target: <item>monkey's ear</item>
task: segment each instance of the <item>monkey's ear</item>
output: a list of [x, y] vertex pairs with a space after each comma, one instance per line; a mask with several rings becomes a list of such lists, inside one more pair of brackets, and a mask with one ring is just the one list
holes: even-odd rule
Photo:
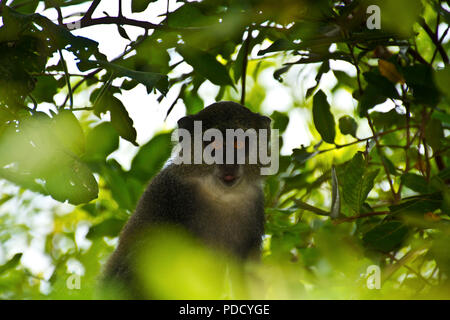
[[261, 121], [261, 125], [262, 123], [263, 127], [268, 128], [270, 129], [270, 125], [272, 120], [270, 120], [272, 119], [266, 116], [260, 116]]
[[183, 117], [178, 120], [177, 125], [178, 123], [178, 128], [182, 128], [188, 130], [188, 131], [192, 131], [193, 129], [193, 124], [194, 120], [192, 116], [188, 115], [188, 116]]

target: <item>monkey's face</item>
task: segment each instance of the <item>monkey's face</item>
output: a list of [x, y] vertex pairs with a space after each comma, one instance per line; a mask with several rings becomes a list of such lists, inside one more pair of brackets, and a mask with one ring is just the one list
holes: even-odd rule
[[[231, 144], [219, 142], [215, 140], [209, 143], [204, 142], [204, 151], [210, 147], [211, 152], [211, 156], [221, 160], [220, 163], [216, 163], [212, 164], [212, 173], [217, 181], [227, 187], [232, 187], [238, 185], [242, 180], [244, 176], [247, 177], [250, 175], [254, 176], [254, 173], [248, 165], [249, 161], [249, 143], [239, 143], [236, 139]], [[241, 155], [242, 159], [239, 159]], [[226, 162], [228, 157], [228, 163]]]
[[179, 140], [182, 147], [182, 162], [188, 170], [197, 175], [211, 175], [217, 183], [226, 188], [232, 188], [239, 185], [244, 181], [250, 182], [259, 180], [261, 163], [259, 158], [261, 148], [267, 148], [270, 135], [270, 118], [252, 112], [245, 107], [233, 102], [218, 102], [206, 108], [195, 115], [190, 115], [182, 118], [178, 121], [179, 133]]

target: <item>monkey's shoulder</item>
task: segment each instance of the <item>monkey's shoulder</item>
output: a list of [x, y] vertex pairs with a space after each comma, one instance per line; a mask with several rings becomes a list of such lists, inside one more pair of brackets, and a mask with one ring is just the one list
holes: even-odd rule
[[152, 180], [148, 186], [140, 200], [136, 209], [136, 215], [144, 216], [151, 220], [182, 220], [194, 210], [195, 196], [195, 191], [192, 185], [176, 173], [170, 167], [164, 169], [156, 176]]

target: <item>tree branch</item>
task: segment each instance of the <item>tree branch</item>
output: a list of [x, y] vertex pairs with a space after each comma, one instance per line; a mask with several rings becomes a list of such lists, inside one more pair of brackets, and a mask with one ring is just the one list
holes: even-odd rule
[[419, 23], [424, 30], [428, 35], [435, 45], [442, 58], [442, 59], [445, 64], [449, 64], [449, 58], [445, 50], [442, 46], [438, 38], [437, 34], [434, 33], [423, 18], [419, 18]]
[[244, 53], [242, 69], [241, 80], [241, 86], [242, 84], [241, 91], [241, 99], [240, 104], [245, 105], [246, 85], [246, 77], [247, 67], [248, 61], [249, 47], [252, 37], [251, 33], [251, 29], [248, 30], [248, 35], [243, 45], [244, 45]]
[[89, 8], [86, 12], [86, 13], [82, 19], [83, 20], [90, 20], [95, 10], [98, 6], [99, 5], [101, 0], [94, 0]]
[[353, 221], [357, 219], [369, 217], [374, 216], [382, 215], [386, 215], [390, 214], [390, 211], [382, 211], [378, 212], [372, 212], [366, 213], [351, 217], [342, 218], [335, 220], [334, 224], [339, 224], [345, 222], [349, 222]]
[[393, 195], [395, 201], [399, 200], [398, 199], [397, 193], [395, 192], [392, 180], [384, 158], [380, 144], [376, 135], [376, 131], [375, 130], [369, 114], [367, 114], [367, 118], [369, 126], [374, 136], [374, 139], [378, 153], [380, 157], [385, 172], [389, 183], [390, 189]]

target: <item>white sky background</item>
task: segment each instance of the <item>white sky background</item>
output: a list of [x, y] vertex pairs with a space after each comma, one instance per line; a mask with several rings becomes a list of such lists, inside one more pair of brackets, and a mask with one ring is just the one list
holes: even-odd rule
[[[301, 66], [304, 70], [299, 74], [300, 67], [294, 67], [284, 76], [285, 82], [281, 84], [273, 78], [274, 67], [264, 70], [257, 81], [266, 89], [266, 98], [262, 105], [263, 114], [270, 115], [274, 110], [289, 111], [290, 122], [284, 137], [283, 154], [290, 154], [293, 148], [298, 148], [301, 144], [308, 146], [312, 140], [307, 123], [311, 121], [311, 109], [303, 108], [294, 108], [294, 99], [302, 102], [307, 89], [314, 86], [317, 64]], [[35, 206], [39, 208], [39, 214], [31, 215], [27, 212], [17, 212], [17, 221], [25, 223], [31, 227], [34, 239], [30, 244], [22, 237], [18, 236], [7, 244], [7, 252], [2, 252], [0, 246], [0, 265], [18, 251], [24, 253], [21, 262], [35, 274], [42, 272], [45, 278], [51, 275], [50, 259], [43, 254], [43, 247], [45, 236], [52, 228], [51, 208], [56, 205], [60, 207], [62, 212], [70, 212], [73, 206], [66, 204], [61, 204], [50, 198], [26, 191], [23, 197], [29, 198]], [[137, 142], [141, 145], [147, 142], [154, 134], [162, 129], [174, 128], [178, 119], [185, 115], [185, 109], [180, 99], [165, 122], [166, 112], [178, 94], [178, 89], [172, 89], [160, 104], [156, 101], [158, 94], [147, 94], [144, 85], [138, 85], [135, 89], [128, 91], [119, 96], [133, 120], [137, 133]], [[73, 31], [74, 34], [84, 36], [99, 42], [99, 49], [111, 60], [122, 53], [129, 41], [120, 37], [114, 24], [104, 26], [94, 26]], [[167, 0], [161, 0], [150, 4], [146, 11], [138, 14], [131, 14], [130, 0], [124, 0], [123, 13], [126, 17], [158, 23], [164, 18], [157, 16], [166, 12]], [[343, 114], [352, 114], [357, 105], [348, 91], [340, 90], [334, 96], [328, 95], [328, 99], [332, 107], [336, 120]], [[121, 138], [120, 149], [111, 155], [119, 161], [125, 169], [129, 169], [131, 160], [139, 149]], [[93, 18], [103, 16], [103, 10], [116, 17], [118, 10], [118, 0], [103, 0], [95, 12]], [[219, 89], [208, 81], [198, 90], [206, 105], [212, 104]], [[326, 92], [335, 85], [336, 80], [330, 71], [322, 77], [320, 87]], [[356, 73], [352, 65], [344, 62], [330, 61], [331, 68], [345, 71], [352, 75]], [[0, 213], [17, 211], [19, 204], [18, 199], [12, 199], [0, 207]], [[75, 107], [89, 107], [87, 91], [74, 96]], [[62, 9], [64, 16], [70, 13], [86, 11], [90, 3]], [[70, 72], [78, 73], [72, 54], [63, 52]], [[144, 32], [142, 28], [124, 26], [128, 34], [133, 39]], [[55, 21], [57, 16], [54, 9], [44, 10], [42, 3], [37, 11]], [[182, 64], [175, 69], [173, 77], [191, 70], [190, 65]], [[371, 135], [367, 126], [363, 122], [358, 130], [358, 136], [363, 137]], [[12, 193], [17, 193], [19, 189], [0, 180], [0, 188], [12, 190]], [[88, 226], [83, 225], [77, 233], [81, 245]], [[392, 102], [376, 108], [386, 111], [393, 107]], [[66, 94], [62, 92], [56, 96], [57, 105], [61, 103]], [[174, 10], [181, 4], [176, 4], [174, 0], [170, 0], [170, 11]], [[38, 109], [47, 112], [51, 104], [41, 104]], [[254, 58], [260, 48], [258, 45], [251, 53]], [[64, 22], [76, 21], [77, 17]], [[180, 59], [175, 56], [171, 63]], [[57, 60], [53, 59], [49, 64], [54, 64]], [[76, 263], [73, 269], [77, 270]]]

